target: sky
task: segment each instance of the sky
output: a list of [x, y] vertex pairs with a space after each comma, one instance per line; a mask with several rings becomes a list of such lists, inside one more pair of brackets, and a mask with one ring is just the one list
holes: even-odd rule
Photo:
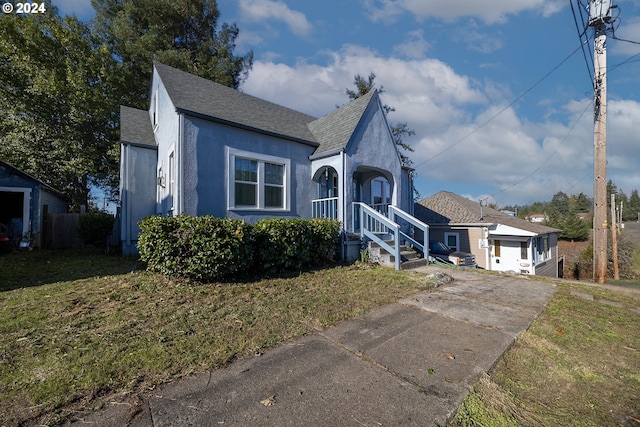
[[[408, 154], [416, 171], [415, 187], [423, 198], [444, 190], [504, 207], [549, 200], [557, 193], [593, 195], [594, 110], [593, 105], [593, 29], [588, 29], [583, 38], [578, 0], [322, 0], [218, 0], [221, 22], [236, 23], [240, 31], [236, 46], [236, 56], [252, 51], [255, 59], [247, 80], [239, 88], [244, 92], [320, 118], [349, 101], [345, 89], [355, 89], [353, 77], [373, 74], [383, 102], [396, 109], [388, 115], [391, 124], [404, 123], [416, 133], [404, 140], [415, 150]], [[614, 0], [613, 20], [607, 40], [607, 178], [628, 195], [640, 186], [640, 0]], [[90, 0], [53, 0], [61, 14], [74, 14], [86, 21], [93, 16]], [[577, 26], [571, 4], [578, 19]]]

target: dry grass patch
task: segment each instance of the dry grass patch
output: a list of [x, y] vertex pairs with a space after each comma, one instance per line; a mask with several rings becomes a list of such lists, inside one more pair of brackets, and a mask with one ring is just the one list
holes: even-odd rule
[[237, 357], [249, 355], [274, 345], [327, 327], [341, 320], [359, 315], [376, 306], [394, 301], [431, 287], [423, 275], [383, 268], [334, 268], [296, 274], [288, 277], [231, 283], [200, 284], [178, 280], [171, 280], [136, 268], [135, 260], [74, 252], [13, 253], [0, 259], [0, 400], [0, 425], [35, 424], [56, 424], [68, 419], [74, 410], [98, 409], [106, 396], [116, 393], [137, 393], [191, 373], [220, 367]]
[[[640, 375], [640, 314], [636, 311], [640, 304], [640, 297], [627, 292], [564, 283], [560, 283], [557, 294], [541, 315], [497, 364], [491, 375], [492, 389], [480, 384], [460, 408], [454, 425], [465, 426], [485, 425], [550, 426], [640, 426]], [[585, 299], [586, 294], [593, 296], [593, 300]]]

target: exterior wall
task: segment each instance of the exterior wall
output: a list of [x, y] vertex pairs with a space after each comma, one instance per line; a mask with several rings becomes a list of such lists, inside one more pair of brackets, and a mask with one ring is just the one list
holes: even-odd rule
[[[347, 178], [346, 211], [346, 225], [349, 230], [353, 220], [351, 206], [356, 201], [352, 189], [352, 179], [357, 171], [361, 174], [363, 189], [363, 197], [366, 201], [370, 180], [378, 176], [385, 176], [391, 185], [392, 191], [392, 203], [407, 212], [412, 212], [412, 195], [406, 193], [412, 191], [403, 185], [403, 173], [409, 173], [402, 169], [401, 162], [396, 146], [391, 136], [390, 129], [383, 111], [378, 100], [370, 104], [346, 149], [346, 161], [345, 174]], [[406, 204], [407, 200], [411, 200], [408, 206]]]
[[549, 245], [551, 252], [551, 258], [545, 262], [535, 266], [535, 275], [549, 277], [554, 278], [558, 278], [558, 233], [554, 233], [549, 235]]
[[132, 255], [137, 253], [136, 246], [140, 230], [138, 223], [142, 218], [156, 213], [156, 202], [154, 197], [156, 193], [157, 181], [155, 172], [157, 157], [156, 149], [145, 148], [128, 145], [122, 145], [120, 172], [121, 227], [122, 255]]
[[[184, 200], [184, 212], [190, 215], [211, 215], [221, 217], [226, 216], [230, 218], [244, 219], [252, 223], [264, 218], [276, 217], [295, 218], [310, 218], [312, 214], [311, 202], [317, 194], [315, 184], [312, 180], [310, 156], [315, 148], [299, 143], [280, 139], [266, 135], [187, 116], [184, 117], [184, 159], [185, 165], [183, 178]], [[229, 184], [229, 148], [243, 151], [286, 159], [290, 161], [290, 178], [287, 190], [290, 195], [288, 210], [263, 210], [230, 208], [228, 204]]]
[[180, 162], [180, 116], [176, 111], [176, 109], [159, 77], [154, 69], [149, 112], [150, 122], [154, 125], [154, 114], [157, 125], [153, 127], [157, 146], [157, 163], [150, 171], [155, 171], [159, 178], [164, 180], [164, 187], [158, 185], [150, 194], [156, 198], [156, 213], [167, 215], [180, 213], [180, 200], [171, 200], [170, 195], [171, 190], [170, 185], [169, 156], [173, 151], [174, 157], [174, 168], [172, 172], [175, 179], [175, 186], [172, 194], [179, 194], [178, 188], [179, 184]]

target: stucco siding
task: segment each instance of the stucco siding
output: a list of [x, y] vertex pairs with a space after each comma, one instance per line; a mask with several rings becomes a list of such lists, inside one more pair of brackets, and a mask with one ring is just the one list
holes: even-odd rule
[[124, 255], [129, 255], [137, 253], [136, 244], [140, 230], [138, 223], [142, 218], [156, 213], [156, 206], [155, 197], [157, 184], [155, 170], [157, 154], [155, 150], [127, 145], [123, 145], [121, 156], [121, 184], [120, 193], [122, 218], [121, 219], [121, 230], [122, 250]]
[[[185, 116], [184, 125], [184, 160], [186, 165], [183, 178], [184, 200], [185, 213], [192, 215], [211, 215], [242, 219], [252, 222], [269, 217], [294, 217], [307, 218], [311, 217], [311, 202], [317, 193], [311, 174], [311, 165], [309, 158], [314, 148], [303, 144], [225, 125]], [[236, 150], [290, 160], [290, 178], [286, 189], [289, 193], [289, 206], [283, 211], [268, 210], [262, 211], [246, 209], [229, 208], [229, 148]]]

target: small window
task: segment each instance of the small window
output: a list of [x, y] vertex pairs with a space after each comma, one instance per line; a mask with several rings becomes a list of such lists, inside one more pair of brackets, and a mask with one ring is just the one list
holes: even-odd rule
[[444, 233], [445, 239], [445, 244], [451, 249], [458, 251], [460, 250], [460, 242], [459, 233]]
[[520, 242], [521, 250], [521, 260], [527, 260], [528, 258], [528, 243], [526, 242]]
[[500, 257], [501, 255], [501, 251], [500, 240], [494, 240], [494, 253], [495, 257]]

